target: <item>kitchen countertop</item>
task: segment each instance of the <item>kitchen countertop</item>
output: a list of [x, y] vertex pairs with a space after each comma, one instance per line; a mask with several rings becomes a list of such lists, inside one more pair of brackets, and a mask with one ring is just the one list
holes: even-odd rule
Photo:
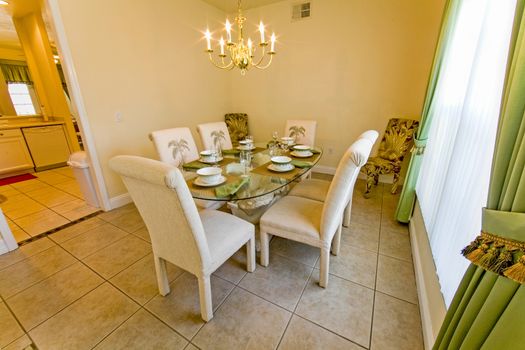
[[62, 121], [50, 121], [44, 122], [46, 121], [12, 121], [8, 123], [3, 123], [0, 119], [0, 130], [4, 130], [21, 128], [30, 127], [46, 126], [57, 125], [61, 125], [65, 123]]

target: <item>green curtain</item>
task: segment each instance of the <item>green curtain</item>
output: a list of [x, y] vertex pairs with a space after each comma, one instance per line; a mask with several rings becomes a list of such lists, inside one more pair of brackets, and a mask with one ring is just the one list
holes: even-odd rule
[[7, 83], [20, 83], [33, 84], [33, 83], [28, 67], [25, 63], [12, 63], [0, 62], [0, 68], [2, 72]]
[[427, 141], [429, 131], [433, 116], [433, 106], [436, 88], [439, 81], [444, 58], [448, 49], [452, 34], [454, 31], [460, 7], [461, 0], [447, 0], [444, 11], [440, 34], [438, 40], [432, 69], [428, 85], [419, 127], [414, 142], [414, 147], [405, 179], [395, 216], [397, 220], [404, 223], [408, 223], [412, 214], [415, 201], [415, 189], [420, 170], [423, 154]]
[[511, 62], [508, 69], [492, 169], [487, 207], [483, 211], [482, 234], [463, 251], [464, 255], [473, 262], [466, 272], [450, 306], [433, 349], [525, 349], [525, 343], [525, 207], [525, 137], [525, 33], [524, 0], [518, 0], [514, 34], [512, 39], [513, 45], [510, 52]]

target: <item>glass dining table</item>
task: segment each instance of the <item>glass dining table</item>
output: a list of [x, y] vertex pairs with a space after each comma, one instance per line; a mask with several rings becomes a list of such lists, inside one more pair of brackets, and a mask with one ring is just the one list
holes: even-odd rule
[[[323, 151], [318, 146], [312, 149], [313, 154], [309, 157], [296, 157], [288, 151], [281, 150], [280, 155], [292, 157], [293, 170], [285, 172], [276, 172], [267, 168], [271, 163], [270, 151], [264, 145], [256, 144], [256, 148], [251, 151], [251, 163], [249, 167], [241, 164], [239, 155], [234, 151], [224, 151], [222, 160], [215, 165], [222, 168], [222, 174], [227, 180], [216, 186], [200, 186], [195, 183], [198, 168], [210, 165], [195, 161], [184, 166], [186, 182], [194, 199], [212, 201], [237, 201], [254, 199], [282, 191], [290, 184], [298, 180], [320, 161]], [[233, 194], [221, 190], [227, 188], [234, 188]]]

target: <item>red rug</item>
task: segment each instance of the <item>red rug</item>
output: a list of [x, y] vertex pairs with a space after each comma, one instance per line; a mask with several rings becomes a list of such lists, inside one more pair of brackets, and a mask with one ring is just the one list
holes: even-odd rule
[[28, 174], [24, 174], [0, 179], [0, 186], [8, 185], [11, 184], [28, 180], [37, 178], [37, 177], [31, 174], [27, 173]]

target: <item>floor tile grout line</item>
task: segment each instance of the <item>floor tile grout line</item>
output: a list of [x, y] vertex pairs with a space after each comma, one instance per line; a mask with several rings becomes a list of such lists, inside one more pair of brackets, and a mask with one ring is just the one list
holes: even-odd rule
[[364, 349], [368, 349], [368, 348], [362, 345], [357, 343], [353, 340], [348, 338], [347, 337], [337, 333], [334, 331], [314, 321], [307, 318], [306, 317], [296, 313], [293, 313], [293, 315], [304, 320], [313, 324], [325, 330], [334, 335], [350, 342]]
[[[3, 301], [4, 304], [19, 326], [24, 333], [30, 340], [32, 344], [30, 345], [34, 345], [35, 343], [31, 336], [24, 326], [22, 324], [7, 302], [7, 301], [4, 297], [0, 295], [0, 300]], [[10, 345], [11, 344], [20, 338], [21, 337], [18, 337], [12, 342], [6, 345]]]
[[[53, 240], [54, 245], [51, 245], [50, 247], [43, 249], [45, 250], [39, 251], [39, 252], [32, 255], [26, 257], [21, 260], [15, 262], [9, 265], [7, 265], [4, 267], [0, 268], [0, 272], [10, 267], [26, 260], [43, 252], [48, 250], [49, 249], [53, 248], [56, 244]], [[11, 252], [9, 252], [5, 254], [9, 254]]]
[[379, 266], [379, 259], [380, 255], [379, 252], [381, 248], [381, 242], [382, 220], [384, 200], [384, 183], [381, 190], [381, 202], [380, 213], [379, 226], [378, 249], [378, 253], [376, 257], [376, 271], [375, 275], [374, 288], [372, 304], [372, 308], [370, 328], [369, 341], [368, 348], [371, 348], [372, 346], [374, 323], [375, 304], [376, 300], [377, 286]]
[[120, 323], [113, 329], [107, 334], [98, 342], [93, 346], [92, 345], [91, 349], [94, 349], [112, 334], [117, 331], [120, 327], [130, 319], [136, 314], [140, 311], [141, 311], [142, 308], [139, 304], [139, 308], [123, 321]]
[[290, 317], [284, 330], [280, 338], [276, 348], [277, 349], [279, 348], [281, 343], [285, 336], [289, 326], [300, 302], [306, 289], [308, 286], [314, 270], [316, 268], [312, 268], [303, 288], [295, 306], [293, 311], [291, 313]]

